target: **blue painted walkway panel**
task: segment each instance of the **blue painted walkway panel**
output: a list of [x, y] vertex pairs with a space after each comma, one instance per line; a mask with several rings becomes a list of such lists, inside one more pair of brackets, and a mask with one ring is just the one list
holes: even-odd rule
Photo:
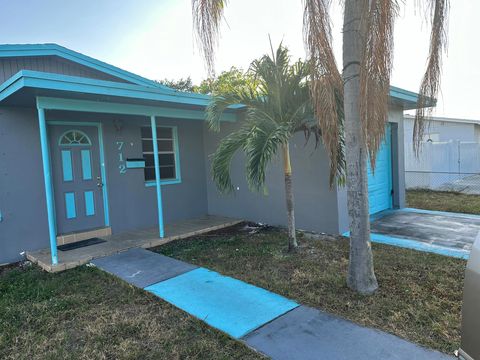
[[167, 280], [149, 286], [144, 289], [153, 293], [163, 299], [235, 338], [239, 338], [270, 321], [299, 306], [297, 303], [281, 296], [257, 287], [203, 268], [199, 268]]
[[375, 170], [373, 173], [369, 160], [367, 169], [368, 181], [369, 203], [369, 210], [370, 214], [374, 214], [386, 209], [392, 208], [392, 171], [391, 148], [391, 126], [387, 125], [384, 141], [383, 141], [377, 154]]

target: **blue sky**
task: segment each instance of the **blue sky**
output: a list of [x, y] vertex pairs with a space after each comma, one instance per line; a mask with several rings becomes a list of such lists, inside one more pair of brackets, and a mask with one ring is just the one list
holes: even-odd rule
[[[197, 83], [207, 75], [193, 40], [190, 0], [85, 0], [81, 1], [63, 0], [0, 0], [0, 43], [36, 43], [55, 42], [67, 47], [152, 79], [191, 77]], [[302, 35], [302, 2], [298, 0], [230, 0], [226, 15], [227, 23], [222, 28], [222, 37], [217, 56], [217, 72], [228, 68], [233, 65], [246, 68], [251, 60], [269, 50], [268, 37], [269, 33], [275, 45], [281, 41], [290, 48], [293, 57], [305, 57]], [[480, 81], [480, 68], [477, 64], [480, 54], [477, 36], [480, 32], [480, 23], [477, 18], [480, 13], [480, 0], [453, 0], [451, 10], [449, 51], [445, 61], [441, 95], [435, 115], [480, 119], [480, 109], [478, 97], [478, 85]], [[407, 0], [396, 23], [394, 69], [391, 84], [414, 91], [418, 89], [426, 60], [429, 28], [412, 0]], [[334, 45], [338, 63], [341, 63], [341, 7], [333, 0], [332, 16], [334, 35]]]

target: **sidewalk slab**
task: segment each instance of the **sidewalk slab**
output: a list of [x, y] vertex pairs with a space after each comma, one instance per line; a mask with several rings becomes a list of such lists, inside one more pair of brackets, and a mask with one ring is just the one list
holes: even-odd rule
[[113, 255], [96, 259], [91, 261], [94, 265], [103, 270], [122, 279], [127, 282], [142, 289], [149, 285], [174, 277], [197, 268], [196, 266], [140, 248], [132, 248], [132, 249]]
[[454, 358], [433, 350], [429, 350], [390, 334], [375, 329], [367, 328], [318, 310], [304, 306], [300, 306], [260, 328], [246, 335], [243, 339], [248, 345], [275, 360], [349, 360], [353, 359], [360, 360], [384, 359], [395, 360], [453, 360]]
[[266, 290], [203, 268], [199, 268], [170, 279], [144, 288], [172, 304], [235, 338], [239, 338], [283, 314], [295, 308], [300, 305], [295, 302]]

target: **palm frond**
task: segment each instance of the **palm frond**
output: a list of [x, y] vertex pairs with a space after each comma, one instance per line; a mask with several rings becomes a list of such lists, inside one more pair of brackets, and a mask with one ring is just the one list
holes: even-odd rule
[[206, 109], [206, 118], [209, 128], [214, 131], [218, 132], [220, 129], [220, 124], [221, 118], [226, 109], [231, 105], [238, 104], [240, 103], [236, 97], [232, 95], [227, 95], [223, 96], [213, 96]]
[[244, 149], [246, 156], [246, 176], [249, 187], [253, 190], [258, 191], [264, 187], [266, 176], [267, 166], [276, 154], [278, 150], [282, 145], [287, 143], [292, 135], [292, 131], [287, 124], [276, 126], [267, 121], [254, 122], [256, 124], [252, 126], [248, 141]]
[[[314, 111], [319, 123], [322, 134], [322, 139], [330, 159], [331, 165], [331, 173], [335, 174], [339, 165], [339, 155], [340, 132], [339, 126], [341, 120], [338, 116], [340, 115], [338, 98], [343, 99], [343, 81], [337, 67], [332, 48], [332, 40], [330, 20], [328, 11], [330, 4], [330, 0], [304, 0], [304, 11], [303, 30], [307, 53], [311, 62], [312, 69], [311, 80], [310, 84]], [[330, 176], [332, 186], [335, 176]], [[343, 107], [343, 100], [341, 104]]]
[[211, 171], [213, 179], [217, 187], [220, 191], [225, 193], [232, 192], [234, 189], [230, 174], [230, 169], [232, 160], [237, 151], [245, 147], [248, 139], [250, 129], [246, 127], [242, 127], [241, 129], [230, 134], [220, 141], [220, 144], [212, 156], [212, 162]]
[[414, 151], [418, 156], [420, 147], [424, 132], [426, 120], [431, 114], [432, 101], [437, 98], [440, 85], [442, 58], [443, 52], [446, 50], [448, 38], [447, 32], [448, 24], [447, 25], [450, 5], [448, 0], [426, 0], [427, 7], [430, 12], [430, 17], [432, 26], [431, 31], [429, 53], [427, 64], [427, 68], [423, 77], [419, 92], [419, 100], [414, 122], [413, 141]]
[[390, 79], [393, 62], [393, 47], [394, 23], [399, 7], [396, 0], [370, 0], [370, 6], [364, 6], [365, 12], [362, 19], [366, 34], [364, 52], [360, 69], [360, 113], [362, 122], [363, 136], [369, 152], [370, 161], [373, 169], [375, 168], [376, 155], [385, 134], [385, 126], [388, 117], [390, 88]]
[[[260, 190], [264, 187], [267, 165], [277, 153], [278, 149], [288, 143], [294, 133], [303, 131], [307, 141], [313, 133], [315, 137], [316, 145], [323, 134], [313, 109], [311, 99], [310, 78], [312, 70], [312, 63], [299, 60], [291, 64], [291, 59], [287, 49], [281, 45], [270, 56], [266, 55], [257, 60], [253, 61], [248, 71], [253, 80], [248, 87], [239, 87], [228, 93], [214, 96], [207, 108], [206, 115], [211, 129], [219, 131], [221, 114], [232, 104], [242, 104], [246, 107], [241, 128], [226, 138], [214, 154], [213, 171], [218, 187], [224, 190], [232, 190], [230, 179], [226, 173], [230, 167], [225, 165], [231, 160], [231, 151], [244, 151], [246, 158], [246, 176], [249, 187], [253, 190]], [[337, 177], [342, 183], [345, 173], [345, 164], [343, 134], [343, 100], [340, 92], [336, 91], [334, 95], [337, 129], [335, 149], [336, 161], [331, 163], [330, 175], [331, 185]], [[242, 145], [238, 145], [240, 133], [244, 136]]]
[[205, 61], [210, 76], [214, 74], [215, 51], [218, 43], [220, 26], [224, 13], [225, 7], [228, 1], [226, 0], [192, 0], [192, 13], [195, 33], [198, 46]]

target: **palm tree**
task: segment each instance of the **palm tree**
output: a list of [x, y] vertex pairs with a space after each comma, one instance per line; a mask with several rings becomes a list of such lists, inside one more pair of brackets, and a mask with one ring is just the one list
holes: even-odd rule
[[[243, 151], [246, 158], [246, 176], [249, 188], [258, 191], [265, 187], [266, 168], [279, 151], [282, 155], [283, 161], [288, 229], [288, 251], [295, 251], [297, 244], [295, 229], [294, 200], [289, 142], [293, 135], [298, 132], [303, 132], [308, 136], [314, 133], [317, 144], [320, 135], [318, 123], [315, 119], [310, 99], [308, 80], [311, 68], [310, 64], [300, 60], [291, 65], [287, 49], [281, 45], [271, 56], [266, 55], [252, 63], [248, 75], [253, 81], [247, 82], [248, 86], [233, 88], [227, 93], [214, 96], [206, 111], [208, 124], [212, 130], [219, 131], [221, 114], [229, 105], [242, 104], [246, 106], [245, 116], [241, 127], [224, 138], [213, 155], [212, 166], [213, 178], [220, 191], [229, 192], [234, 190], [230, 174], [230, 164], [236, 151]], [[340, 166], [337, 173], [341, 176], [344, 168]]]
[[[313, 67], [310, 84], [314, 111], [322, 134], [322, 139], [334, 168], [339, 159], [338, 95], [343, 98], [347, 172], [348, 208], [350, 219], [350, 258], [347, 282], [349, 287], [363, 294], [373, 293], [378, 287], [374, 271], [370, 239], [370, 227], [368, 207], [367, 161], [370, 157], [373, 170], [375, 166], [375, 158], [383, 139], [387, 120], [389, 91], [393, 52], [393, 26], [398, 13], [398, 0], [344, 0], [343, 47], [343, 69], [340, 75], [333, 53], [329, 11], [330, 0], [304, 0], [304, 39], [310, 61]], [[426, 5], [425, 14], [432, 24], [427, 66], [419, 91], [419, 102], [414, 125], [414, 147], [417, 152], [423, 135], [425, 119], [430, 113], [425, 109], [438, 94], [440, 81], [442, 54], [446, 47], [449, 0], [425, 0], [418, 2]], [[214, 64], [214, 54], [218, 40], [219, 30], [227, 0], [192, 0], [192, 9], [197, 37], [209, 71], [213, 74]]]

